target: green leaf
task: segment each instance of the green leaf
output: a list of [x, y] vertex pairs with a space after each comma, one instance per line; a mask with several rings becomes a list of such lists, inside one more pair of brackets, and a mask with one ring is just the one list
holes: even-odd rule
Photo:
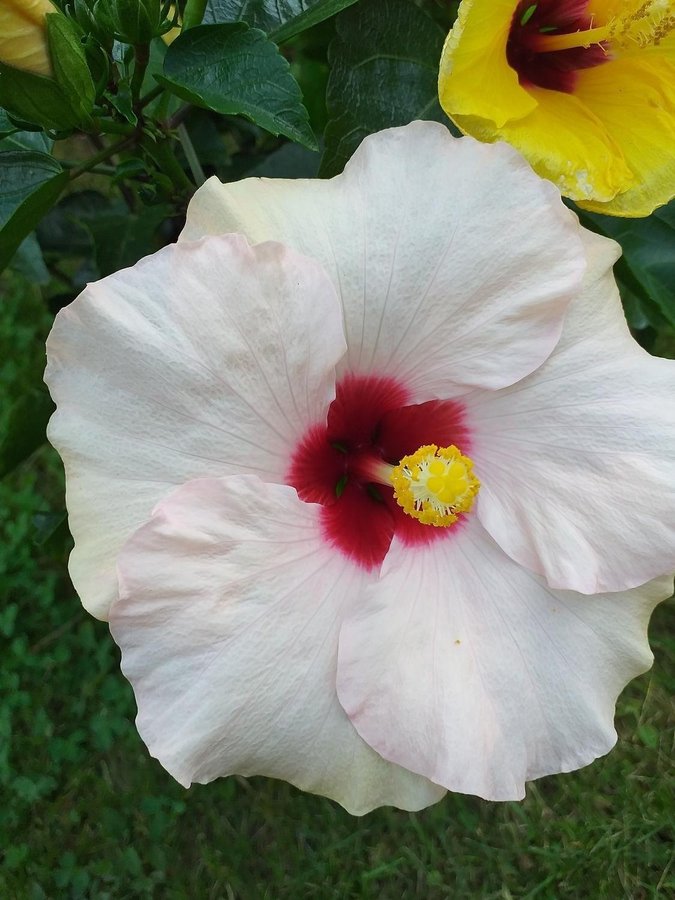
[[317, 147], [299, 87], [290, 72], [289, 64], [280, 54], [277, 47], [260, 31], [240, 22], [236, 24], [206, 25], [195, 27], [182, 34], [168, 49], [164, 63], [164, 78], [160, 80], [179, 96], [193, 103], [225, 115], [243, 115], [262, 128], [276, 135], [282, 134], [312, 149]]
[[49, 281], [50, 276], [45, 264], [41, 248], [35, 234], [30, 234], [19, 246], [11, 262], [12, 269], [24, 275], [32, 284], [41, 285], [46, 285]]
[[0, 141], [0, 152], [11, 150], [34, 150], [39, 152], [50, 153], [54, 142], [42, 131], [26, 131], [15, 129]]
[[10, 409], [5, 429], [0, 442], [0, 479], [5, 476], [44, 443], [46, 427], [54, 406], [46, 390], [34, 389], [20, 397]]
[[326, 147], [320, 171], [321, 176], [331, 176], [340, 172], [364, 137], [383, 128], [406, 124], [414, 119], [432, 119], [448, 124], [437, 100], [438, 63], [444, 39], [444, 31], [409, 0], [363, 0], [336, 18], [336, 37], [331, 45], [329, 57], [332, 67], [327, 92], [329, 120], [325, 134]]
[[68, 174], [62, 170], [58, 162], [49, 155], [37, 152], [21, 151], [0, 152], [0, 271], [4, 269], [21, 243], [35, 228], [40, 220], [56, 201], [68, 180]]
[[209, 0], [203, 20], [205, 24], [218, 24], [242, 21], [251, 26], [262, 30], [277, 43], [281, 43], [334, 15], [356, 2], [356, 0]]
[[158, 249], [153, 240], [159, 226], [171, 212], [170, 207], [162, 204], [145, 208], [137, 215], [130, 215], [128, 210], [122, 209], [102, 212], [88, 220], [81, 219], [79, 224], [88, 230], [92, 237], [95, 259], [99, 275], [102, 277], [134, 264], [142, 257]]
[[3, 138], [19, 130], [17, 126], [13, 124], [6, 110], [0, 108], [0, 138]]
[[622, 245], [623, 257], [617, 264], [616, 273], [639, 300], [644, 313], [653, 325], [660, 325], [648, 311], [653, 307], [670, 325], [675, 326], [675, 292], [673, 284], [673, 273], [675, 269], [675, 200], [656, 211], [650, 217], [635, 219], [610, 217], [578, 210], [582, 222], [598, 233], [612, 238]]
[[76, 126], [80, 120], [80, 114], [70, 101], [64, 90], [52, 79], [29, 72], [15, 69], [0, 62], [0, 106], [4, 107], [11, 115], [28, 123], [33, 123], [43, 127], [57, 130], [66, 129]]
[[267, 155], [265, 159], [246, 172], [246, 177], [258, 177], [291, 179], [302, 178], [313, 178], [317, 176], [320, 159], [318, 152], [312, 151], [296, 144], [286, 143], [278, 149]]
[[81, 35], [73, 21], [58, 13], [45, 16], [47, 35], [54, 74], [57, 82], [62, 89], [76, 113], [78, 123], [86, 121], [91, 113], [95, 99], [95, 87], [88, 66], [84, 48], [80, 39]]
[[[83, 190], [70, 193], [63, 197], [49, 212], [43, 219], [37, 229], [38, 238], [44, 251], [62, 257], [66, 255], [85, 256], [94, 253], [91, 233], [88, 227], [88, 223], [100, 216], [105, 216], [111, 212], [111, 202], [105, 195], [93, 190]], [[124, 212], [121, 203], [116, 212]]]

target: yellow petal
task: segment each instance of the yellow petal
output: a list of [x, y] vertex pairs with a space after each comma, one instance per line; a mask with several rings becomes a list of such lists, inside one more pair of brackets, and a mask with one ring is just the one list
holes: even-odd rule
[[498, 130], [489, 122], [471, 117], [454, 117], [462, 130], [483, 141], [505, 140], [521, 151], [538, 174], [554, 182], [564, 195], [576, 200], [582, 200], [593, 197], [608, 201], [614, 198], [618, 192], [627, 190], [634, 177], [623, 159], [619, 145], [607, 132], [598, 118], [573, 95], [532, 86], [529, 90], [539, 102], [533, 112], [524, 119], [508, 123]]
[[508, 65], [506, 54], [506, 47], [512, 19], [517, 5], [516, 0], [463, 0], [460, 6], [457, 20], [446, 40], [441, 57], [439, 76], [439, 96], [441, 105], [451, 118], [468, 115], [491, 120], [498, 129], [510, 120], [523, 118], [537, 106], [531, 94], [520, 86], [517, 73]]
[[180, 36], [181, 32], [181, 26], [177, 26], [162, 34], [162, 40], [167, 46], [171, 45], [176, 38]]
[[594, 111], [607, 133], [620, 147], [623, 156], [635, 177], [633, 183], [609, 202], [587, 201], [579, 204], [585, 208], [615, 216], [645, 216], [675, 197], [675, 65], [663, 55], [659, 56], [648, 51], [618, 59], [609, 64], [581, 72], [575, 92], [579, 99]]
[[[162, 35], [163, 42], [168, 46], [170, 46], [176, 38], [180, 35], [182, 30], [180, 25], [177, 25]], [[175, 3], [172, 3], [169, 10], [169, 18], [174, 19], [176, 12], [176, 7]]]
[[0, 0], [0, 61], [16, 68], [44, 75], [51, 75], [51, 66], [46, 38], [44, 17], [48, 13], [53, 13], [57, 11], [49, 0]]

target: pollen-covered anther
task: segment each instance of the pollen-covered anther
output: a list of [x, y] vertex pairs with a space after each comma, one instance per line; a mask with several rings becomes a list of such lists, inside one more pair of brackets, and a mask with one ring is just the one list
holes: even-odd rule
[[460, 515], [470, 510], [481, 483], [473, 473], [473, 462], [455, 446], [440, 448], [433, 444], [420, 447], [415, 453], [404, 457], [391, 473], [390, 479], [394, 489], [394, 498], [406, 513], [423, 523], [436, 526], [448, 526], [456, 523]]
[[629, 48], [636, 45], [641, 48], [658, 45], [675, 27], [675, 20], [669, 0], [646, 0], [636, 10], [619, 15], [609, 24], [612, 31], [611, 39], [615, 45], [622, 46]]
[[540, 31], [536, 38], [536, 49], [540, 52], [547, 52], [577, 48], [588, 48], [595, 45], [614, 49], [618, 48], [631, 49], [657, 45], [675, 29], [675, 17], [669, 0], [647, 0], [637, 7], [627, 4], [628, 8], [621, 11], [605, 24], [566, 33], [559, 34]]

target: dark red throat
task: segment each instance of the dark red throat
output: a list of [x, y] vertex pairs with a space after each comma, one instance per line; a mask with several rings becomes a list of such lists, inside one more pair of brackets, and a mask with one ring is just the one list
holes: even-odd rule
[[596, 66], [608, 61], [608, 50], [604, 44], [553, 51], [543, 50], [542, 37], [546, 35], [559, 35], [588, 30], [593, 24], [587, 12], [590, 0], [540, 0], [536, 3], [531, 0], [521, 0], [516, 9], [512, 22], [507, 45], [507, 62], [518, 74], [520, 83], [524, 86], [532, 85], [561, 92], [572, 93], [577, 83], [577, 72], [582, 69]]
[[322, 504], [322, 532], [327, 541], [364, 568], [371, 569], [380, 566], [395, 534], [410, 546], [446, 538], [460, 523], [445, 529], [423, 525], [403, 512], [394, 499], [392, 487], [366, 481], [359, 471], [358, 461], [366, 455], [396, 465], [403, 456], [415, 452], [420, 446], [433, 443], [442, 446], [456, 445], [465, 453], [470, 452], [470, 437], [465, 422], [464, 406], [457, 402], [436, 400], [410, 406], [408, 390], [393, 379], [387, 377], [347, 375], [337, 384], [335, 399], [329, 409], [326, 423], [317, 424], [304, 435], [291, 461], [287, 479], [304, 501]]

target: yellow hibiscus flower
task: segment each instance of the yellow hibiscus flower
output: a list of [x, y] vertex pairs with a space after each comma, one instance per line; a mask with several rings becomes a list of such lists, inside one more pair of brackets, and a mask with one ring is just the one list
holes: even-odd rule
[[45, 14], [57, 12], [55, 8], [49, 0], [0, 0], [0, 61], [15, 68], [43, 75], [50, 75], [52, 71], [47, 43], [45, 28]]
[[587, 209], [616, 216], [646, 216], [675, 195], [675, 0], [462, 0], [458, 18], [445, 43], [440, 65], [439, 92], [441, 105], [459, 128], [483, 141], [506, 140], [521, 151], [539, 174], [555, 182], [563, 193]]

